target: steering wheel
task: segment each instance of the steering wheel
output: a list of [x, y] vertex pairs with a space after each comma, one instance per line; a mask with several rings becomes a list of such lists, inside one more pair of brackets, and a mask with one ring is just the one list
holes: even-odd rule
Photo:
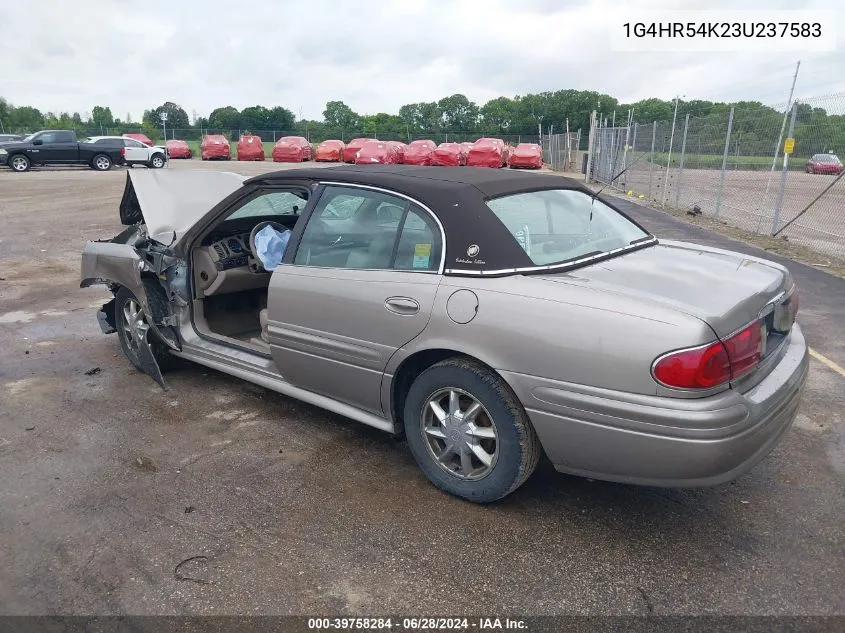
[[280, 233], [284, 232], [289, 229], [280, 223], [273, 221], [263, 221], [256, 224], [250, 233], [249, 240], [249, 248], [259, 270], [266, 272], [260, 259], [257, 255], [257, 250], [255, 242], [256, 236], [261, 230], [268, 226], [270, 226]]

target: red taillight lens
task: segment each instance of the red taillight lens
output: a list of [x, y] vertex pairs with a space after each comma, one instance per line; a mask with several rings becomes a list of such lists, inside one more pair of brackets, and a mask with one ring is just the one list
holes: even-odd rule
[[653, 366], [653, 374], [656, 380], [669, 387], [685, 389], [707, 389], [740, 377], [751, 371], [759, 364], [762, 353], [762, 321], [756, 321], [724, 341], [718, 341], [707, 346], [672, 352], [661, 357]]
[[735, 379], [747, 373], [755, 368], [760, 360], [762, 352], [762, 336], [761, 329], [762, 325], [760, 321], [756, 321], [728, 339], [724, 341], [730, 361], [732, 379]]
[[121, 156], [125, 158], [125, 147], [121, 147]]
[[671, 387], [687, 389], [703, 389], [713, 387], [731, 379], [731, 366], [728, 354], [722, 342], [716, 342], [706, 347], [682, 350], [665, 355], [656, 362], [653, 368], [654, 377], [663, 384]]

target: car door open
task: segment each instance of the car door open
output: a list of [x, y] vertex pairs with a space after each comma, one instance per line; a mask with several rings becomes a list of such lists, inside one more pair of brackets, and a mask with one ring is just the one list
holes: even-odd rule
[[442, 232], [428, 212], [405, 198], [365, 188], [329, 186], [322, 193], [289, 260], [274, 271], [270, 282], [268, 306], [268, 333], [272, 356], [281, 375], [293, 385], [318, 393], [325, 393], [330, 385], [333, 397], [374, 413], [382, 414], [380, 391], [383, 372], [391, 355], [425, 330], [441, 275]]

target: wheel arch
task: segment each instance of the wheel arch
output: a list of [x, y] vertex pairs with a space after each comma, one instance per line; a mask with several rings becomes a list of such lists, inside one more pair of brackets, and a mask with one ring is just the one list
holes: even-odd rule
[[437, 363], [452, 358], [456, 358], [468, 360], [478, 364], [497, 376], [512, 389], [505, 378], [489, 363], [468, 352], [457, 349], [453, 347], [436, 347], [415, 351], [400, 362], [389, 382], [387, 392], [382, 396], [386, 400], [385, 404], [391, 418], [396, 424], [398, 429], [404, 428], [404, 422], [403, 415], [406, 396], [414, 379], [427, 369]]

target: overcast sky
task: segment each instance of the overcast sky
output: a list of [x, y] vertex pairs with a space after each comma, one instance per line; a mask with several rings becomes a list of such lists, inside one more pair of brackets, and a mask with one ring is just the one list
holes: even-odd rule
[[[44, 111], [90, 111], [95, 104], [111, 106], [114, 116], [140, 118], [142, 111], [171, 99], [191, 113], [206, 116], [216, 106], [282, 105], [307, 118], [321, 118], [325, 101], [341, 99], [359, 113], [394, 112], [405, 103], [435, 100], [459, 91], [480, 104], [493, 97], [570, 88], [606, 92], [626, 102], [652, 96], [670, 99], [676, 95], [713, 100], [759, 100], [773, 104], [785, 102], [796, 60], [803, 60], [797, 90], [799, 97], [845, 91], [845, 3], [840, 10], [837, 53], [624, 53], [611, 51], [610, 28], [621, 28], [614, 17], [614, 8], [696, 8], [700, 3], [687, 0], [483, 0], [393, 0], [389, 1], [317, 0], [0, 0], [0, 94], [15, 105], [33, 105]], [[833, 8], [843, 0], [708, 1], [708, 8], [768, 9]]]

